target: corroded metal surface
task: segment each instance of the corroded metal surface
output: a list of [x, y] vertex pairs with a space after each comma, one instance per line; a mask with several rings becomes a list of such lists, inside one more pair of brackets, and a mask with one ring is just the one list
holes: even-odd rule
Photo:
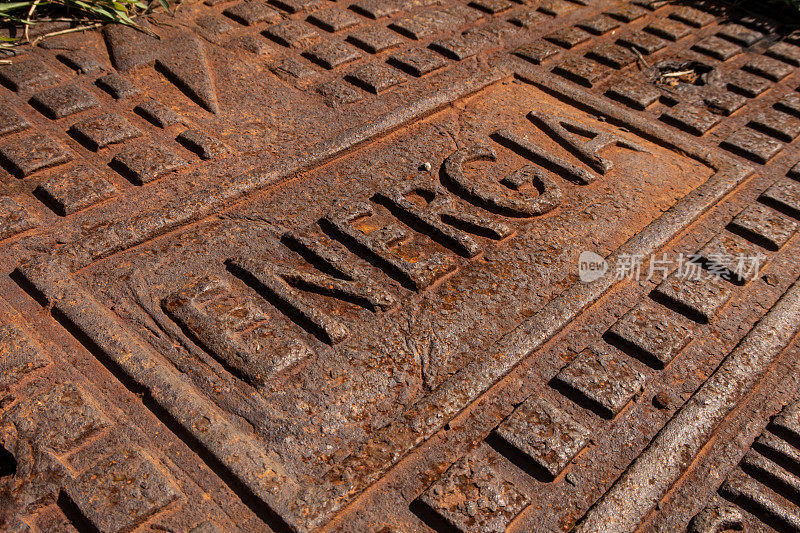
[[[590, 0], [206, 1], [148, 21], [146, 33], [122, 27], [54, 37], [0, 65], [0, 251], [5, 267], [0, 283], [0, 522], [12, 531], [307, 531], [647, 531], [796, 530], [800, 525], [800, 431], [797, 424], [800, 219], [800, 36], [773, 20], [703, 2]], [[741, 258], [757, 258], [757, 270], [742, 269]]]

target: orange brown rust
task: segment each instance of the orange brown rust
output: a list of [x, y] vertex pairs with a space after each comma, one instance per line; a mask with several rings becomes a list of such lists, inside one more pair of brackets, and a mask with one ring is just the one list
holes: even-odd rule
[[708, 1], [599, 0], [205, 0], [140, 22], [147, 32], [117, 25], [42, 39], [0, 63], [0, 457], [0, 530], [57, 532], [399, 531], [800, 531], [800, 269], [800, 148], [800, 33], [784, 17]]

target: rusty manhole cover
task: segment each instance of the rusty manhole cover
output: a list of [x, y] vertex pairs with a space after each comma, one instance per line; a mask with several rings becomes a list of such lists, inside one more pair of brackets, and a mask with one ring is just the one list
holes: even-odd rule
[[551, 531], [800, 530], [800, 417], [797, 331], [800, 327], [800, 241], [795, 235], [800, 214], [800, 35], [786, 22], [708, 2], [582, 0], [206, 1], [151, 20], [146, 33], [119, 26], [49, 38], [0, 65], [0, 258], [0, 483], [2, 528], [14, 531]]

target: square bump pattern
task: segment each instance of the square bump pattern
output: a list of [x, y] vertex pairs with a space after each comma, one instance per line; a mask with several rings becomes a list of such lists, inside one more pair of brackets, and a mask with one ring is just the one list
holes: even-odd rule
[[39, 222], [26, 208], [13, 198], [6, 196], [0, 196], [0, 240], [6, 239], [28, 230], [39, 226]]
[[43, 90], [37, 93], [31, 98], [30, 103], [47, 117], [53, 119], [58, 119], [84, 111], [99, 106], [99, 102], [93, 94], [78, 87], [71, 85], [67, 85]]
[[453, 464], [437, 482], [420, 495], [418, 502], [437, 515], [456, 531], [468, 531], [474, 529], [489, 532], [504, 532], [511, 522], [530, 502], [529, 498], [519, 491], [509, 482], [505, 480], [490, 466], [479, 460], [465, 458]]
[[552, 479], [560, 474], [583, 448], [588, 444], [591, 437], [589, 430], [567, 413], [544, 399], [536, 397], [526, 401], [520, 406], [494, 430], [494, 435], [502, 441], [503, 445], [513, 447], [516, 452], [524, 457], [523, 467], [536, 475], [541, 473], [545, 479]]
[[9, 170], [18, 177], [25, 177], [39, 170], [63, 164], [73, 159], [72, 155], [62, 146], [54, 140], [42, 134], [35, 133], [19, 138], [7, 141], [0, 145], [0, 159]]
[[141, 136], [142, 132], [121, 116], [113, 113], [103, 113], [94, 117], [82, 120], [72, 125], [69, 129], [69, 133], [82, 144], [91, 150], [97, 151], [110, 145], [124, 142]]
[[86, 165], [78, 165], [70, 169], [56, 172], [49, 178], [37, 187], [35, 194], [39, 197], [59, 215], [66, 216], [92, 206], [113, 196], [117, 189], [96, 171]]
[[112, 159], [111, 166], [135, 184], [140, 185], [153, 181], [169, 173], [177, 170], [187, 165], [185, 160], [170, 150], [157, 144], [149, 144], [141, 146], [135, 146], [119, 153]]
[[553, 379], [556, 386], [563, 389], [577, 401], [592, 409], [605, 418], [613, 418], [640, 392], [644, 384], [645, 376], [635, 369], [621, 356], [597, 351], [591, 348], [585, 348]]
[[651, 302], [645, 301], [629, 311], [612, 326], [606, 334], [611, 342], [627, 353], [642, 360], [648, 364], [657, 368], [663, 368], [671, 362], [686, 346], [690, 342], [693, 332], [693, 324], [686, 318], [664, 307]]

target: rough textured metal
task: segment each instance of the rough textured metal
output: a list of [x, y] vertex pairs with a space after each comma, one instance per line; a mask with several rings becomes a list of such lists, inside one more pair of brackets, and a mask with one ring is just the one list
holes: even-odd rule
[[[800, 429], [797, 416], [800, 220], [800, 35], [782, 21], [715, 3], [638, 0], [416, 0], [412, 1], [206, 0], [144, 22], [145, 32], [119, 26], [47, 38], [0, 65], [0, 343], [0, 529], [14, 531], [506, 531], [648, 531], [793, 530], [800, 527]], [[578, 275], [581, 252], [593, 252], [599, 276], [589, 279]], [[742, 270], [742, 257], [758, 257], [758, 272]]]

